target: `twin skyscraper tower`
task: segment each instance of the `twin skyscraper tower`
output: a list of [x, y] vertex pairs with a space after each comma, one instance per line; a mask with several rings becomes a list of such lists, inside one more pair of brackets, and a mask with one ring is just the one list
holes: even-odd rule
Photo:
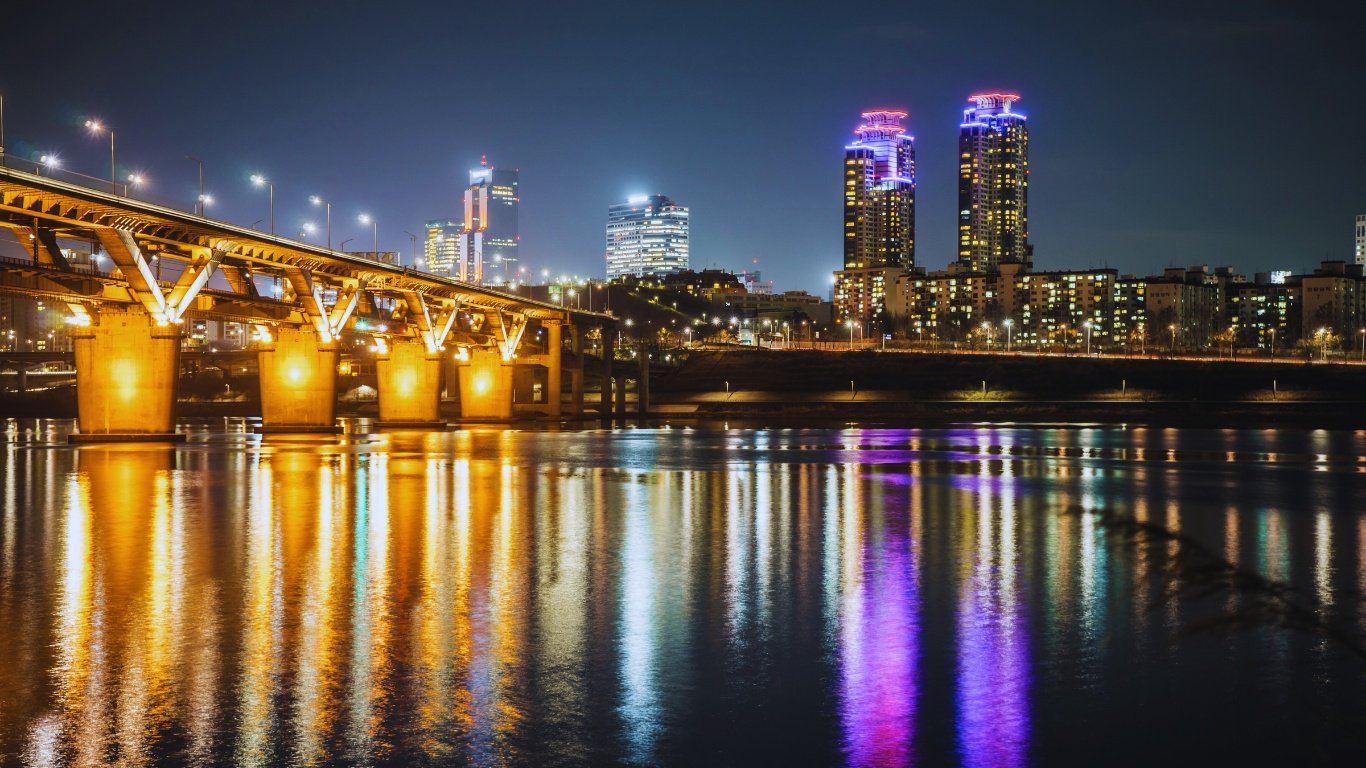
[[[915, 205], [916, 181], [914, 138], [905, 131], [906, 111], [874, 110], [863, 113], [854, 141], [846, 146], [844, 173], [844, 269], [836, 272], [836, 303], [841, 319], [859, 322], [882, 320], [886, 293], [899, 273], [917, 268]], [[974, 94], [968, 100], [971, 106], [964, 111], [959, 133], [958, 256], [951, 269], [967, 272], [995, 272], [1002, 263], [1030, 262], [1033, 250], [1028, 241], [1028, 134], [1026, 116], [1013, 110], [1019, 95], [995, 92]]]

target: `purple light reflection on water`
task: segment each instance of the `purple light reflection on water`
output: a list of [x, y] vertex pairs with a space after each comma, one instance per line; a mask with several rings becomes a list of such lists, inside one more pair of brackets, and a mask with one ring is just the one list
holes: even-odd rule
[[961, 584], [958, 617], [957, 739], [962, 764], [971, 768], [1011, 768], [1027, 764], [1031, 723], [1029, 692], [1031, 682], [1026, 606], [1021, 602], [1016, 577], [1021, 563], [1015, 537], [1015, 511], [1012, 495], [1003, 493], [999, 505], [992, 503], [996, 482], [984, 477], [979, 487], [982, 502], [976, 511], [963, 517], [976, 523], [976, 553], [966, 553], [972, 569]]
[[918, 676], [920, 595], [916, 581], [915, 551], [906, 536], [886, 531], [882, 537], [870, 537], [863, 555], [850, 579], [844, 584], [842, 629], [840, 639], [840, 709], [847, 765], [854, 766], [908, 766], [914, 763], [913, 730], [918, 700]]

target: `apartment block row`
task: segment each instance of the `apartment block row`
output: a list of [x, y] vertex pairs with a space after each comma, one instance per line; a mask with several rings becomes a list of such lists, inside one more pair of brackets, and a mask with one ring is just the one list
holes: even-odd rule
[[1081, 271], [1034, 271], [1029, 262], [1004, 263], [992, 272], [963, 271], [955, 265], [944, 271], [886, 270], [878, 287], [886, 292], [886, 326], [882, 331], [914, 340], [957, 342], [992, 341], [1022, 345], [1081, 344], [1089, 337], [1092, 347], [1111, 348], [1197, 350], [1231, 344], [1236, 347], [1287, 348], [1302, 339], [1331, 335], [1354, 344], [1366, 325], [1366, 279], [1362, 265], [1327, 260], [1310, 274], [1260, 273], [1249, 279], [1226, 267], [1167, 268], [1161, 275], [1138, 277], [1107, 268]]

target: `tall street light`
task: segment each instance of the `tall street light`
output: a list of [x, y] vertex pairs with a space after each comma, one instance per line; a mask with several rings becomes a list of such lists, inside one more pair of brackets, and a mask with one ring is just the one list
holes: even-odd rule
[[129, 187], [130, 184], [135, 187], [139, 186], [147, 180], [141, 175], [137, 173], [129, 173], [124, 184], [124, 196], [128, 197]]
[[1086, 334], [1086, 353], [1089, 358], [1091, 352], [1091, 336], [1093, 325], [1092, 321], [1087, 321], [1083, 324]]
[[1007, 332], [1007, 352], [1011, 352], [1011, 340], [1013, 324], [1013, 319], [1009, 319], [1004, 320], [1003, 324]]
[[326, 209], [326, 233], [328, 250], [332, 249], [330, 233], [331, 231], [331, 208], [330, 203], [315, 195], [310, 197], [310, 202], [316, 206], [323, 205]]
[[202, 160], [194, 156], [184, 155], [185, 159], [189, 160], [196, 163], [198, 168], [198, 195], [196, 199], [196, 215], [204, 215], [205, 196], [204, 191], [204, 164]]
[[367, 224], [372, 226], [374, 242], [374, 256], [376, 261], [380, 260], [378, 244], [378, 224], [376, 219], [368, 214], [363, 213], [358, 216], [358, 221], [362, 224]]
[[261, 174], [254, 174], [250, 177], [252, 184], [258, 187], [265, 186], [269, 188], [269, 199], [271, 234], [275, 236], [275, 218], [274, 195], [273, 182], [266, 178]]
[[417, 236], [409, 231], [404, 230], [403, 233], [409, 237], [412, 245], [412, 264], [415, 269], [418, 263], [417, 248]]
[[111, 193], [117, 194], [117, 182], [115, 166], [115, 133], [113, 129], [102, 124], [97, 120], [91, 119], [85, 121], [85, 127], [94, 135], [99, 135], [108, 130], [110, 144], [111, 184]]

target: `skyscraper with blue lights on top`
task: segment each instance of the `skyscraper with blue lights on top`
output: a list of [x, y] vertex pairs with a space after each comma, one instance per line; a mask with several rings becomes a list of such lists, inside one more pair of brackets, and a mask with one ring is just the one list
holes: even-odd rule
[[1012, 108], [1021, 98], [1015, 93], [985, 92], [969, 96], [970, 107], [964, 111], [960, 127], [959, 228], [959, 267], [969, 272], [996, 272], [1001, 263], [1032, 261], [1032, 247], [1028, 241], [1028, 197], [1029, 175], [1027, 118]]

